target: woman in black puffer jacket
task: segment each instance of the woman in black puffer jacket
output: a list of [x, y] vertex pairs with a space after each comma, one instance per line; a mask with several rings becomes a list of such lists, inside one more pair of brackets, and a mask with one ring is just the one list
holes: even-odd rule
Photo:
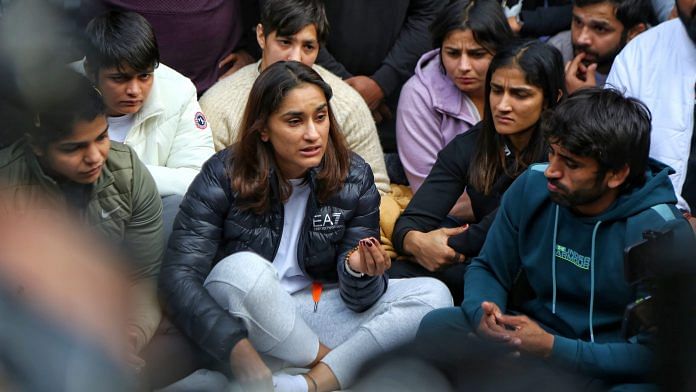
[[232, 374], [242, 383], [253, 382], [270, 388], [271, 373], [258, 354], [279, 359], [289, 366], [310, 368], [306, 375], [290, 376], [283, 374], [271, 377], [276, 390], [289, 390], [296, 384], [311, 391], [345, 388], [354, 380], [358, 368], [367, 357], [412, 338], [423, 315], [430, 310], [452, 303], [445, 286], [429, 278], [388, 282], [385, 273], [391, 262], [375, 238], [379, 232], [379, 198], [369, 166], [358, 156], [349, 152], [328, 104], [332, 89], [310, 68], [298, 62], [279, 62], [267, 68], [256, 81], [249, 96], [238, 142], [209, 159], [187, 192], [174, 226], [160, 280], [160, 288], [170, 317], [193, 341], [219, 361], [230, 361]]

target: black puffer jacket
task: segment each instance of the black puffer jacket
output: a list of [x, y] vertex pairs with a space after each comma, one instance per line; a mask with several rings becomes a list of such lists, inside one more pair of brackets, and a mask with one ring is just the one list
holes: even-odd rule
[[[223, 150], [208, 160], [188, 190], [177, 216], [160, 276], [160, 290], [169, 315], [178, 326], [201, 347], [218, 360], [226, 360], [231, 350], [239, 340], [246, 337], [246, 331], [242, 323], [219, 306], [203, 287], [204, 280], [218, 261], [230, 254], [246, 250], [255, 252], [269, 260], [273, 260], [281, 238], [283, 223], [283, 204], [275, 201], [269, 213], [261, 215], [248, 211], [242, 211], [235, 206], [235, 198], [224, 163], [231, 158], [229, 150]], [[324, 282], [338, 282], [341, 295], [348, 308], [358, 312], [368, 309], [386, 291], [387, 276], [355, 278], [345, 271], [343, 261], [348, 251], [357, 245], [360, 239], [371, 236], [379, 237], [379, 197], [370, 167], [358, 155], [353, 155], [349, 173], [342, 189], [323, 205], [310, 193], [305, 216], [304, 230], [300, 235], [298, 250], [298, 265], [309, 278]], [[309, 170], [308, 177], [310, 187], [314, 190], [316, 170]], [[271, 175], [272, 190], [277, 188], [277, 178]], [[273, 192], [272, 199], [276, 201], [277, 192]]]

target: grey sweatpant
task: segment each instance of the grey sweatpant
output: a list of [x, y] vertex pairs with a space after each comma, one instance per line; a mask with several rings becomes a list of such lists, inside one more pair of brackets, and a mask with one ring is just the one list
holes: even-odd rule
[[452, 306], [452, 298], [446, 286], [433, 278], [415, 278], [389, 281], [388, 291], [366, 312], [358, 313], [349, 310], [342, 301], [337, 285], [325, 285], [316, 314], [310, 287], [291, 295], [281, 287], [275, 270], [271, 263], [254, 253], [240, 252], [229, 256], [218, 263], [207, 277], [204, 285], [216, 301], [233, 315], [241, 319], [247, 328], [249, 341], [263, 355], [284, 362], [284, 366], [305, 367], [316, 358], [320, 342], [333, 350], [321, 360], [332, 370], [342, 388], [350, 387], [361, 365], [371, 357], [407, 341], [414, 337], [421, 319], [427, 313], [434, 309]]
[[177, 214], [178, 214], [180, 205], [183, 199], [183, 195], [174, 194], [161, 197], [163, 208], [162, 213], [162, 217], [164, 232], [165, 247], [167, 246], [168, 240], [173, 230], [173, 224]]

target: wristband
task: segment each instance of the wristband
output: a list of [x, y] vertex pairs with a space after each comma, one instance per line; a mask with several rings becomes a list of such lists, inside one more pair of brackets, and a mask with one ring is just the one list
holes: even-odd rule
[[357, 246], [349, 250], [344, 259], [344, 267], [346, 272], [350, 275], [357, 278], [361, 278], [365, 276], [365, 274], [364, 273], [355, 271], [351, 268], [350, 267], [349, 262], [349, 258], [354, 252], [358, 250], [358, 246]]

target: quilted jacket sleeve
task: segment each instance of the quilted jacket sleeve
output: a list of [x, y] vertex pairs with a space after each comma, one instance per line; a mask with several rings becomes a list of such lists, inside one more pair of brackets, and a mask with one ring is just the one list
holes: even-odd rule
[[184, 194], [205, 161], [214, 153], [212, 133], [210, 126], [198, 102], [195, 88], [191, 82], [186, 80], [186, 89], [182, 88], [181, 94], [186, 95], [178, 112], [177, 118], [172, 120], [176, 122], [175, 131], [165, 162], [159, 162], [159, 165], [147, 165], [156, 182], [161, 195]]
[[337, 264], [340, 294], [347, 307], [353, 311], [360, 312], [367, 310], [383, 295], [387, 288], [388, 279], [386, 275], [375, 276], [371, 277], [366, 275], [360, 279], [349, 274], [345, 269], [344, 261], [348, 251], [355, 247], [361, 239], [372, 236], [379, 239], [379, 209], [380, 197], [374, 182], [372, 173], [368, 165], [360, 158], [354, 155], [349, 178], [357, 178], [355, 182], [347, 181], [343, 192], [357, 192], [359, 196], [353, 217], [346, 223], [346, 230], [338, 257]]
[[222, 237], [224, 219], [230, 204], [231, 195], [225, 170], [224, 153], [218, 153], [205, 163], [200, 173], [194, 180], [182, 203], [174, 225], [162, 270], [159, 287], [168, 313], [174, 322], [178, 326], [202, 348], [219, 361], [225, 361], [238, 341], [246, 337], [246, 331], [242, 323], [222, 308], [203, 287], [205, 279], [212, 269], [214, 260]]

